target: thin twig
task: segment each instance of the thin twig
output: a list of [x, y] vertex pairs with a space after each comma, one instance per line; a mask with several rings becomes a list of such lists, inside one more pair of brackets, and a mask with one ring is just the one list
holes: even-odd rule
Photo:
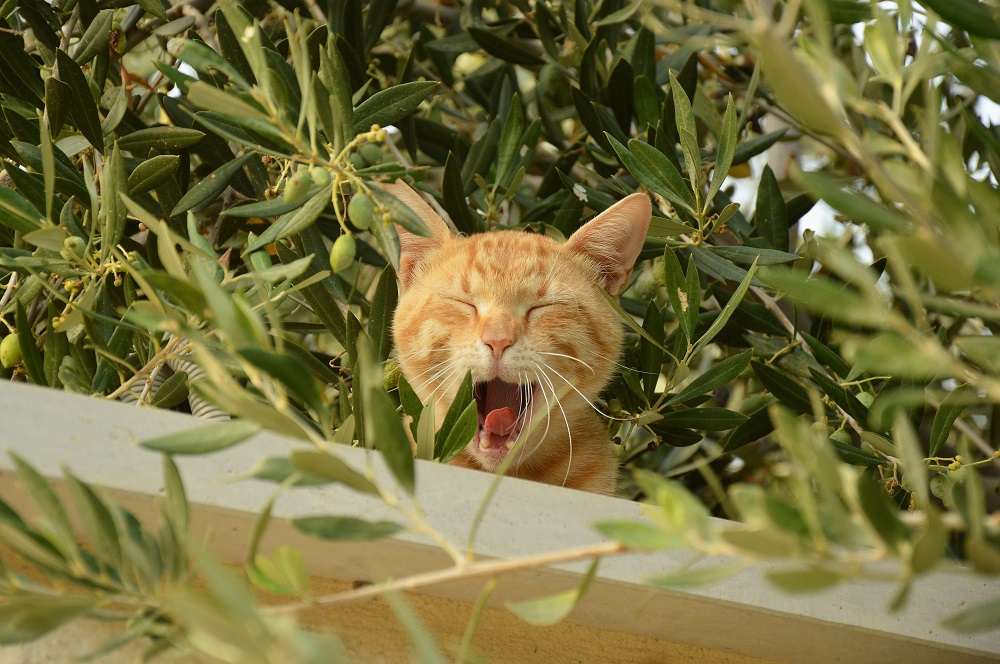
[[321, 606], [327, 606], [352, 602], [375, 597], [386, 592], [407, 591], [451, 581], [497, 575], [510, 572], [547, 566], [559, 563], [625, 553], [628, 549], [616, 542], [604, 542], [568, 549], [507, 560], [497, 560], [458, 565], [444, 569], [375, 584], [352, 590], [314, 598], [310, 601], [293, 603], [265, 608], [261, 610], [268, 613], [280, 613], [295, 612]]
[[12, 296], [16, 289], [19, 277], [19, 273], [15, 272], [12, 272], [4, 291], [3, 295], [0, 298], [0, 311], [2, 311]]
[[147, 364], [134, 373], [130, 378], [125, 381], [115, 390], [106, 396], [107, 399], [112, 400], [116, 399], [126, 392], [130, 387], [149, 372], [153, 370], [165, 360], [167, 356], [175, 351], [182, 342], [180, 338], [173, 338], [164, 347], [151, 358]]

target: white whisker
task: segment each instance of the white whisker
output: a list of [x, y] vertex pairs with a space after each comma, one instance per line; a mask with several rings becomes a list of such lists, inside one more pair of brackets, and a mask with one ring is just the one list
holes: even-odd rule
[[597, 373], [591, 365], [576, 357], [571, 355], [559, 353], [542, 351], [535, 351], [539, 354], [566, 358], [572, 360], [581, 364], [591, 371], [591, 373]]
[[[548, 376], [542, 372], [542, 376], [548, 383], [556, 403], [560, 409], [566, 427], [569, 449], [569, 455], [566, 473], [562, 483], [564, 486], [568, 479], [572, 464], [573, 452], [572, 437], [571, 428], [568, 421], [568, 418], [556, 391], [554, 385]], [[538, 363], [534, 363], [539, 367]]]
[[602, 411], [592, 402], [575, 386], [559, 372], [543, 361], [540, 366], [551, 371], [559, 377], [572, 389], [596, 412], [607, 419], [621, 421], [631, 421], [633, 418], [618, 418], [607, 414]]

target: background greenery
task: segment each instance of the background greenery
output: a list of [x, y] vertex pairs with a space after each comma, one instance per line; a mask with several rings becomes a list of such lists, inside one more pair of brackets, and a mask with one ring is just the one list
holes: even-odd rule
[[[652, 503], [652, 522], [597, 524], [614, 543], [593, 555], [682, 545], [744, 559], [788, 559], [772, 580], [787, 591], [817, 590], [868, 572], [868, 563], [894, 559], [900, 586], [888, 609], [901, 607], [913, 580], [936, 565], [962, 562], [970, 573], [1000, 573], [1000, 523], [996, 514], [1000, 436], [1000, 193], [1000, 132], [994, 125], [1000, 87], [1000, 14], [995, 3], [966, 0], [874, 3], [861, 0], [442, 2], [404, 0], [124, 2], [7, 0], [0, 5], [0, 148], [5, 174], [0, 201], [0, 359], [11, 379], [192, 413], [218, 421], [192, 433], [143, 442], [164, 455], [169, 498], [163, 524], [152, 530], [72, 476], [75, 520], [28, 465], [17, 462], [44, 518], [28, 523], [0, 502], [0, 548], [38, 568], [45, 583], [0, 570], [0, 643], [31, 639], [77, 615], [103, 612], [125, 621], [125, 638], [151, 638], [150, 655], [176, 647], [199, 650], [206, 629], [247, 657], [325, 658], [335, 642], [253, 609], [243, 582], [189, 550], [184, 488], [169, 455], [211, 453], [267, 428], [304, 441], [289, 457], [264, 459], [253, 474], [287, 489], [337, 481], [399, 506], [403, 524], [322, 517], [295, 526], [326, 539], [379, 538], [406, 526], [435, 534], [410, 499], [414, 481], [408, 433], [422, 457], [446, 460], [468, 436], [467, 398], [460, 398], [438, 433], [393, 365], [389, 324], [396, 299], [397, 223], [422, 233], [421, 223], [377, 183], [403, 177], [435, 199], [462, 233], [512, 227], [562, 238], [625, 194], [645, 189], [658, 206], [633, 283], [617, 304], [629, 333], [619, 375], [598, 406], [608, 416], [623, 469], [620, 494]], [[309, 594], [300, 560], [290, 548], [259, 556], [252, 542], [245, 576], [257, 587], [302, 599]], [[339, 460], [330, 442], [378, 449], [398, 483], [386, 488]], [[529, 621], [558, 621], [582, 592], [511, 607]], [[996, 629], [1000, 601], [944, 618], [954, 630]], [[726, 563], [697, 578], [678, 570], [653, 581], [667, 587], [710, 581], [734, 570]], [[835, 216], [825, 238], [799, 227]], [[460, 567], [470, 561], [447, 542], [440, 542]], [[207, 591], [191, 590], [196, 575], [211, 580]]]

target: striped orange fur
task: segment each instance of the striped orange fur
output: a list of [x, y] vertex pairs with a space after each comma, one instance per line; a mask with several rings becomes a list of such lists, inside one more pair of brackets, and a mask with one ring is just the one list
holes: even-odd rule
[[[625, 285], [648, 229], [651, 207], [646, 194], [632, 194], [599, 215], [562, 243], [544, 236], [517, 231], [497, 231], [464, 237], [455, 234], [421, 197], [401, 182], [385, 186], [428, 225], [432, 237], [419, 237], [400, 229], [400, 297], [392, 329], [402, 372], [424, 402], [432, 402], [439, 426], [461, 381], [469, 370], [476, 381], [498, 380], [524, 385], [532, 404], [523, 414], [523, 438], [507, 473], [513, 476], [602, 493], [614, 493], [618, 465], [603, 420], [590, 405], [611, 378], [622, 346], [622, 324], [601, 291], [617, 294]], [[474, 439], [452, 463], [493, 472], [503, 458], [486, 453]]]

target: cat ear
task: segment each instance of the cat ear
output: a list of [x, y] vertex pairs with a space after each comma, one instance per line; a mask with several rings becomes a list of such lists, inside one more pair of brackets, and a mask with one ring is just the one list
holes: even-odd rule
[[400, 244], [400, 255], [398, 277], [404, 287], [410, 284], [428, 254], [440, 246], [452, 235], [452, 231], [445, 220], [436, 213], [423, 197], [403, 182], [398, 182], [381, 185], [382, 189], [393, 195], [423, 221], [431, 234], [428, 238], [410, 232], [397, 224], [396, 228]]
[[602, 285], [611, 295], [616, 295], [624, 289], [646, 237], [651, 217], [651, 202], [645, 193], [634, 193], [616, 203], [577, 230], [566, 242], [565, 248], [585, 256], [596, 263], [601, 273]]

